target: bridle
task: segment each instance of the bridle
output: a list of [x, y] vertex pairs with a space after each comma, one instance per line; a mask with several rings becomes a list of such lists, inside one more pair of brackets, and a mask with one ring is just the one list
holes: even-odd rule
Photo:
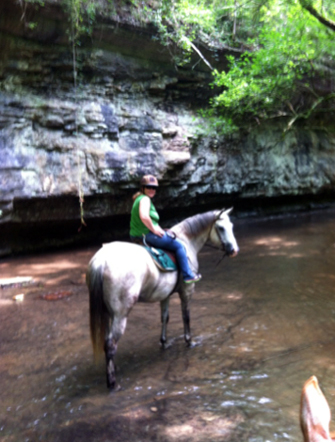
[[211, 230], [214, 226], [216, 231], [216, 232], [221, 242], [221, 246], [222, 248], [215, 246], [214, 245], [207, 242], [205, 245], [208, 247], [221, 251], [223, 251], [223, 255], [222, 256], [219, 260], [215, 266], [215, 268], [217, 267], [228, 254], [225, 249], [224, 243], [222, 242], [220, 233], [218, 228], [216, 224], [216, 222], [219, 218], [222, 212], [220, 212], [219, 216], [216, 218], [213, 224]]

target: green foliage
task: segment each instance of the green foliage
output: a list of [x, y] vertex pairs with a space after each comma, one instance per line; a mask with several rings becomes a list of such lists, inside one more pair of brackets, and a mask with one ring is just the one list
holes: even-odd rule
[[289, 125], [300, 118], [309, 118], [311, 114], [324, 109], [320, 105], [325, 103], [328, 99], [333, 98], [333, 89], [321, 90], [316, 83], [321, 83], [333, 74], [331, 70], [332, 60], [335, 55], [335, 50], [332, 43], [334, 35], [329, 33], [329, 29], [302, 7], [299, 2], [291, 1], [284, 4], [279, 1], [273, 0], [262, 8], [261, 26], [258, 33], [254, 38], [247, 41], [247, 46], [254, 49], [250, 52], [245, 52], [239, 59], [228, 55], [229, 68], [228, 72], [214, 72], [214, 85], [220, 88], [222, 92], [211, 100], [211, 109], [204, 114], [212, 120], [216, 115], [224, 132], [255, 122], [259, 123], [261, 119], [267, 119], [275, 117], [284, 116], [290, 119]]
[[70, 25], [70, 35], [71, 41], [76, 43], [78, 46], [80, 39], [80, 37], [84, 35], [91, 35], [92, 33], [96, 18], [97, 6], [95, 0], [62, 0], [62, 4], [64, 8], [67, 13]]
[[335, 9], [333, 0], [169, 0], [140, 2], [133, 0], [133, 5], [137, 10], [137, 14], [156, 25], [162, 42], [170, 51], [176, 66], [181, 66], [189, 62], [192, 51], [198, 52], [199, 56], [205, 61], [196, 45], [200, 41], [218, 49], [238, 49], [242, 55], [238, 57], [228, 56], [228, 72], [214, 71], [213, 87], [220, 92], [212, 100], [209, 108], [201, 112], [214, 128], [228, 132], [252, 122], [259, 124], [262, 119], [285, 117], [292, 121], [301, 118], [308, 118], [316, 112], [323, 111], [326, 102], [326, 108], [333, 110], [332, 101], [335, 87], [331, 78], [335, 53], [332, 30]]
[[317, 112], [327, 109], [334, 110], [332, 102], [335, 85], [331, 79], [335, 68], [332, 64], [335, 54], [332, 30], [335, 9], [333, 0], [177, 0], [145, 1], [133, 0], [133, 6], [144, 22], [151, 22], [156, 25], [161, 41], [169, 50], [177, 68], [187, 64], [193, 51], [197, 52], [200, 58], [206, 61], [197, 47], [199, 41], [217, 49], [240, 50], [240, 56], [227, 56], [228, 66], [227, 72], [214, 71], [213, 89], [220, 92], [211, 100], [209, 108], [201, 112], [216, 130], [228, 132], [252, 123], [259, 124], [261, 120], [277, 117], [285, 117], [290, 122], [302, 118], [308, 118]]
[[176, 66], [180, 66], [185, 64], [189, 61], [192, 50], [191, 42], [195, 40], [198, 35], [202, 33], [208, 32], [214, 27], [215, 21], [213, 11], [207, 1], [200, 0], [194, 8], [194, 0], [181, 0], [177, 1], [163, 0], [154, 9], [147, 6], [143, 7], [147, 17], [157, 28], [162, 44], [168, 47], [171, 52]]
[[[252, 9], [248, 0], [243, 0], [242, 4], [234, 0], [163, 0], [154, 4], [148, 1], [141, 4], [143, 5], [142, 15], [146, 17], [146, 21], [151, 21], [157, 28], [162, 43], [169, 48], [174, 58], [176, 66], [184, 65], [189, 62], [191, 53], [196, 49], [192, 44], [200, 41], [211, 46], [220, 47], [224, 44], [228, 44], [237, 47], [241, 46], [237, 39], [242, 38], [246, 38], [251, 35], [254, 23], [250, 18], [252, 14]], [[237, 35], [237, 24], [238, 22], [239, 37]]]
[[[251, 53], [245, 53], [238, 59], [228, 55], [229, 69], [228, 73], [215, 71], [215, 84], [220, 87], [224, 86], [225, 90], [213, 100], [213, 106], [229, 108], [232, 116], [237, 116], [245, 113], [253, 115], [268, 116], [274, 107], [282, 107], [286, 101], [290, 100], [293, 86], [312, 70], [309, 61], [314, 58], [315, 48], [308, 40], [305, 33], [290, 20], [288, 20], [284, 29], [279, 30], [273, 29], [262, 30], [257, 40], [259, 49]], [[249, 40], [249, 45], [255, 45], [256, 41]]]
[[22, 12], [21, 20], [23, 21], [26, 27], [33, 31], [37, 26], [39, 24], [35, 22], [28, 22], [26, 16], [26, 10], [28, 5], [44, 6], [44, 1], [42, 0], [18, 0], [17, 2], [21, 8]]

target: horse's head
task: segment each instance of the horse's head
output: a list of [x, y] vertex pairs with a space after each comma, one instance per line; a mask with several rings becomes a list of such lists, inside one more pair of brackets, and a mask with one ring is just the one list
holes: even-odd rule
[[218, 213], [215, 221], [211, 230], [209, 239], [215, 246], [219, 247], [225, 251], [227, 255], [232, 257], [236, 256], [239, 250], [236, 240], [233, 233], [233, 225], [230, 220], [229, 215], [233, 208], [226, 210], [222, 210]]

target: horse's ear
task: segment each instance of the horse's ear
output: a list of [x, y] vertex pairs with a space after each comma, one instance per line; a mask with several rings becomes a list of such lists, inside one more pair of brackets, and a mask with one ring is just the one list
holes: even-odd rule
[[221, 214], [226, 210], [225, 208], [219, 211], [218, 212], [216, 216], [216, 220], [220, 219]]
[[232, 212], [233, 208], [232, 206], [231, 208], [227, 209], [223, 208], [225, 209], [220, 210], [217, 216], [217, 219], [219, 219], [223, 213], [227, 214], [228, 215]]
[[303, 433], [305, 442], [320, 441], [332, 441], [329, 431], [329, 426], [331, 415], [330, 409], [327, 401], [320, 388], [316, 377], [313, 376], [305, 382], [301, 396], [300, 419], [301, 428]]

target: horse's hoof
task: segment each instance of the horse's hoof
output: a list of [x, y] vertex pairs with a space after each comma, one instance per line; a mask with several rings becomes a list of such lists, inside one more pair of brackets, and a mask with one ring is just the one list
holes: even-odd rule
[[161, 350], [165, 350], [169, 349], [172, 345], [172, 344], [171, 340], [170, 342], [161, 343]]
[[107, 375], [107, 387], [110, 391], [114, 390], [116, 386], [116, 381], [114, 376], [111, 380]]
[[109, 387], [109, 393], [112, 394], [117, 392], [121, 390], [122, 388], [120, 384], [116, 384], [116, 382], [113, 387]]

